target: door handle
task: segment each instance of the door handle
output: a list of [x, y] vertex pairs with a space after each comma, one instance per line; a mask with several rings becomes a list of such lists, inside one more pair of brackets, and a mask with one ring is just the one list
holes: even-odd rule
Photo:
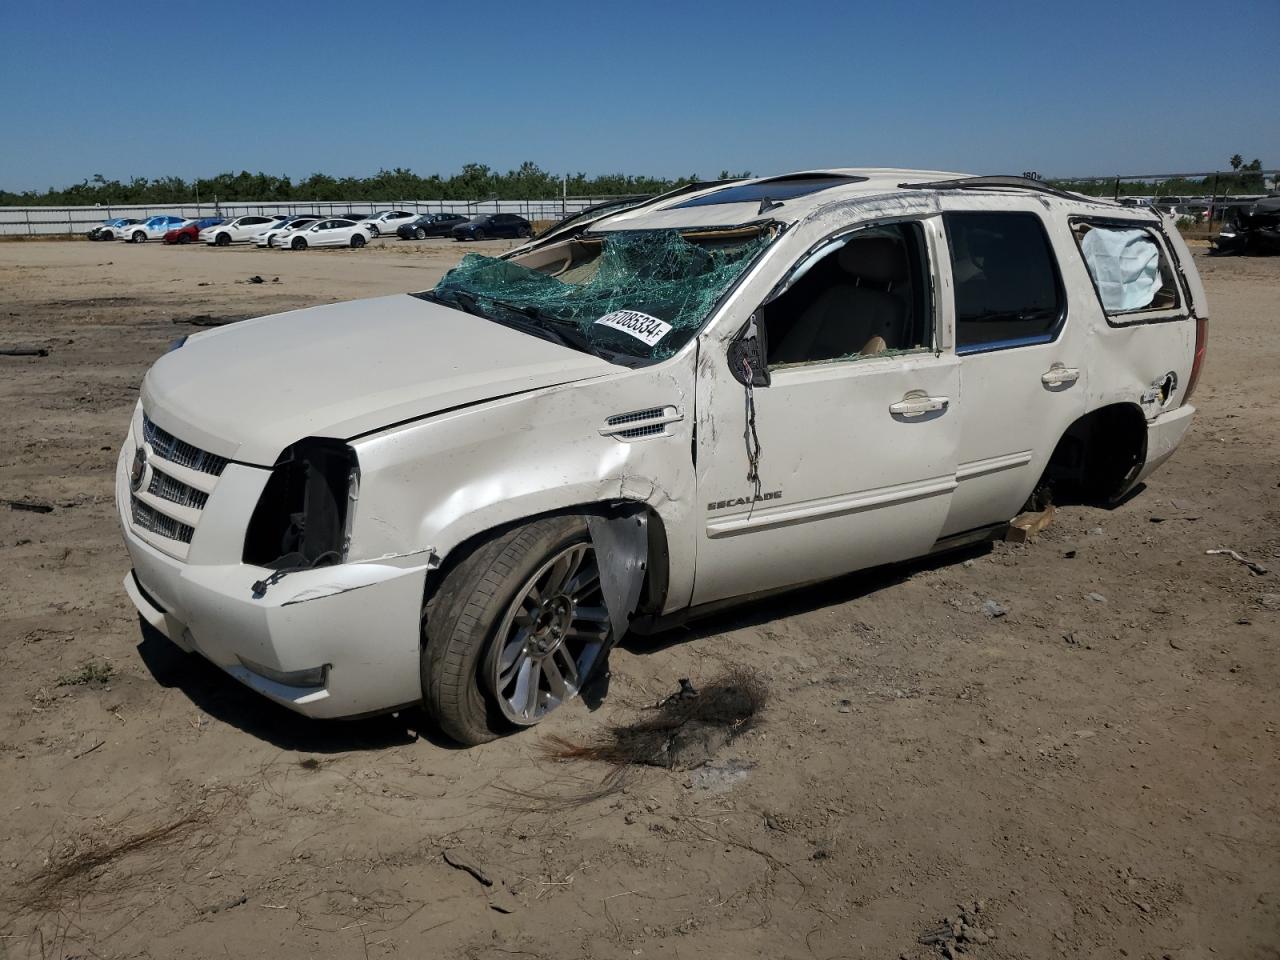
[[949, 404], [949, 398], [928, 396], [921, 391], [912, 391], [901, 400], [890, 405], [889, 412], [894, 416], [908, 418], [919, 417], [929, 413], [947, 411]]
[[1069, 368], [1060, 362], [1054, 362], [1048, 371], [1041, 375], [1041, 382], [1047, 387], [1069, 387], [1078, 381], [1081, 372], [1076, 368]]

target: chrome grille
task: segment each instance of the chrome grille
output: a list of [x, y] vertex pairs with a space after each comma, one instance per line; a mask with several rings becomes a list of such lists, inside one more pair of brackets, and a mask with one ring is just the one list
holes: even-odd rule
[[202, 510], [208, 499], [208, 494], [184, 483], [154, 468], [147, 493], [182, 506]]
[[156, 510], [134, 497], [132, 501], [132, 519], [135, 526], [166, 538], [189, 544], [192, 539], [194, 528]]
[[175, 437], [155, 424], [144, 414], [143, 423], [144, 437], [158, 458], [201, 472], [219, 477], [229, 462], [226, 458], [209, 453]]

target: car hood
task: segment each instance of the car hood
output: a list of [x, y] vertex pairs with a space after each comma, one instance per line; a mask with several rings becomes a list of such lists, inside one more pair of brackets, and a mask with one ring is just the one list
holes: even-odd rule
[[317, 307], [232, 324], [191, 337], [185, 345], [161, 358], [148, 372], [141, 387], [144, 409], [154, 422], [181, 439], [220, 456], [245, 463], [271, 465], [285, 447], [308, 436], [346, 439], [392, 424], [499, 397], [619, 372], [619, 368], [599, 358], [407, 294]]

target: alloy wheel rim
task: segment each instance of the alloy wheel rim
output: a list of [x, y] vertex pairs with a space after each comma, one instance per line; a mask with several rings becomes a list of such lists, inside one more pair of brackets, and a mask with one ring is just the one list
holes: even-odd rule
[[488, 684], [506, 720], [521, 727], [536, 724], [579, 692], [608, 642], [611, 628], [601, 588], [596, 555], [591, 543], [582, 542], [569, 545], [548, 560], [523, 584], [506, 610], [489, 650], [487, 666]]

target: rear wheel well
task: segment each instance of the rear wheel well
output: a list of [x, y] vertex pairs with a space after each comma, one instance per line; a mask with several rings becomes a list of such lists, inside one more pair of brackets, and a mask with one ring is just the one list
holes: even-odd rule
[[1032, 508], [1043, 508], [1047, 499], [1059, 505], [1072, 502], [1105, 505], [1115, 504], [1131, 488], [1146, 459], [1147, 428], [1145, 416], [1139, 407], [1129, 402], [1100, 407], [1076, 420], [1059, 440], [1033, 497]]

